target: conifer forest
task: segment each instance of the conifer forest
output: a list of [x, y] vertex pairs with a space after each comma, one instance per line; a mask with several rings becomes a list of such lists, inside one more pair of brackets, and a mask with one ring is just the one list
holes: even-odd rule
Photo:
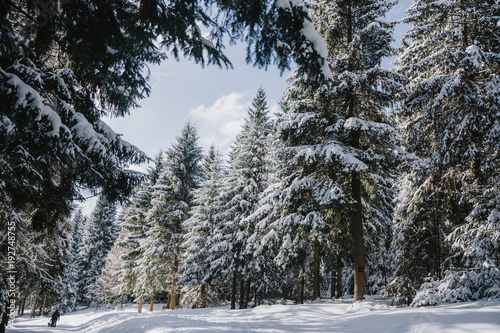
[[[420, 306], [500, 297], [500, 0], [412, 0], [403, 20], [409, 27], [398, 48], [394, 46], [396, 22], [386, 21], [386, 15], [398, 0], [15, 0], [2, 0], [0, 6], [0, 301], [7, 312], [21, 314], [25, 308], [38, 312], [56, 305], [63, 314], [84, 307], [114, 306], [133, 301], [141, 310], [161, 301], [169, 309], [229, 306], [232, 310], [291, 301], [300, 304], [311, 300], [352, 295], [354, 302], [376, 294], [402, 306]], [[290, 71], [278, 114], [272, 113], [264, 89], [256, 90], [242, 125], [227, 155], [214, 145], [207, 151], [201, 148], [195, 122], [187, 122], [171, 145], [149, 157], [102, 121], [103, 116], [126, 117], [150, 92], [148, 67], [169, 58], [186, 58], [203, 66], [233, 67], [223, 49], [234, 41], [246, 44], [248, 63], [265, 70], [269, 67]], [[76, 205], [91, 195], [99, 199], [89, 215]], [[392, 69], [381, 67], [383, 59], [396, 57]], [[134, 171], [130, 166], [148, 163], [147, 172]]]

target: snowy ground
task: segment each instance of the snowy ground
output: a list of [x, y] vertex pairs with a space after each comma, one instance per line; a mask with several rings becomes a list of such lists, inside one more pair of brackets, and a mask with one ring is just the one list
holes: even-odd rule
[[31, 319], [26, 317], [19, 317], [7, 327], [7, 332], [28, 332], [32, 333], [49, 332], [96, 332], [117, 333], [210, 332], [216, 333], [233, 332], [285, 333], [294, 332], [382, 332], [386, 333], [395, 332], [451, 332], [456, 333], [467, 332], [496, 333], [500, 332], [500, 300], [496, 300], [451, 304], [433, 307], [415, 308], [400, 308], [389, 306], [384, 301], [366, 300], [352, 305], [348, 300], [338, 301], [324, 300], [304, 305], [284, 305], [262, 306], [246, 310], [230, 310], [226, 307], [218, 308], [189, 310], [161, 311], [162, 305], [157, 304], [153, 312], [136, 313], [137, 307], [131, 304], [123, 310], [111, 311], [97, 311], [85, 310], [62, 316], [56, 328], [47, 327], [48, 317]]

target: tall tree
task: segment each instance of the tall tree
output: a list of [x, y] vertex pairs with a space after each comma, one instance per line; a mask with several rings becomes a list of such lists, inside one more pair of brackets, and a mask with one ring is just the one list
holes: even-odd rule
[[163, 286], [167, 280], [171, 282], [169, 308], [174, 310], [177, 302], [177, 290], [178, 272], [182, 265], [182, 245], [184, 237], [183, 223], [190, 218], [189, 214], [193, 204], [194, 193], [203, 179], [203, 170], [200, 164], [202, 157], [202, 150], [198, 145], [197, 129], [189, 121], [182, 130], [181, 135], [176, 138], [176, 143], [165, 152], [164, 165], [154, 189], [152, 197], [152, 206], [148, 212], [148, 222], [149, 228], [146, 234], [146, 238], [141, 241], [141, 255], [138, 260], [139, 280], [143, 289], [154, 291], [156, 287]]
[[[350, 235], [349, 252], [354, 262], [354, 301], [361, 300], [366, 292], [365, 247], [373, 251], [388, 245], [392, 211], [393, 183], [396, 173], [396, 163], [399, 159], [400, 143], [394, 127], [394, 122], [384, 110], [396, 102], [404, 88], [404, 77], [380, 68], [380, 60], [395, 53], [391, 45], [393, 24], [385, 22], [382, 18], [393, 3], [373, 0], [361, 1], [342, 0], [338, 1], [317, 1], [311, 5], [311, 14], [314, 23], [327, 43], [329, 60], [333, 81], [331, 86], [296, 72], [289, 79], [291, 85], [284, 98], [286, 108], [279, 124], [279, 131], [284, 147], [280, 150], [284, 165], [279, 192], [275, 192], [276, 201], [280, 202], [279, 220], [274, 225], [283, 238], [279, 258], [294, 255], [294, 247], [300, 248], [298, 242], [305, 237], [312, 237], [315, 241], [342, 244], [340, 253], [346, 251], [345, 244], [346, 234]], [[311, 258], [317, 258], [317, 246], [304, 249]], [[365, 235], [369, 241], [365, 244]]]
[[188, 306], [203, 308], [209, 305], [216, 305], [225, 296], [220, 294], [219, 287], [219, 280], [210, 274], [210, 262], [207, 260], [210, 255], [209, 250], [212, 246], [215, 235], [215, 229], [217, 225], [217, 217], [221, 212], [221, 199], [220, 195], [223, 177], [225, 172], [222, 155], [212, 144], [203, 163], [205, 177], [203, 181], [195, 192], [193, 203], [194, 205], [190, 213], [191, 217], [185, 222], [183, 226], [185, 230], [185, 241], [183, 245], [185, 249], [185, 257], [183, 266], [181, 270], [182, 276], [180, 283], [184, 285], [183, 289], [184, 301]]
[[218, 238], [212, 246], [223, 257], [211, 256], [214, 270], [232, 272], [232, 308], [235, 308], [235, 297], [236, 283], [240, 281], [240, 307], [245, 307], [244, 289], [249, 287], [249, 282], [253, 277], [255, 267], [252, 266], [252, 260], [253, 252], [251, 248], [247, 248], [247, 241], [254, 231], [254, 224], [244, 220], [257, 210], [259, 201], [262, 193], [268, 185], [269, 170], [268, 153], [269, 136], [271, 132], [271, 125], [265, 92], [259, 88], [240, 132], [237, 137], [230, 153], [228, 173], [224, 181], [224, 185], [222, 190], [223, 210], [220, 214], [217, 230]]
[[152, 167], [148, 169], [147, 177], [146, 181], [136, 188], [130, 200], [124, 207], [119, 218], [122, 237], [117, 240], [117, 245], [124, 249], [121, 259], [122, 265], [118, 273], [118, 276], [121, 283], [119, 288], [122, 295], [127, 295], [132, 293], [136, 290], [137, 278], [139, 272], [136, 268], [141, 252], [140, 246], [142, 240], [146, 238], [146, 233], [148, 229], [148, 222], [147, 224], [148, 212], [152, 206], [152, 198], [155, 186], [158, 181], [161, 172], [163, 168], [163, 153], [161, 150], [154, 158]]
[[[498, 0], [482, 1], [456, 0], [444, 2], [429, 0], [415, 0], [409, 10], [405, 21], [413, 26], [403, 39], [404, 52], [398, 60], [398, 71], [408, 76], [411, 93], [398, 115], [403, 125], [405, 139], [411, 152], [421, 158], [422, 162], [413, 172], [414, 176], [406, 179], [415, 192], [406, 191], [399, 216], [401, 230], [411, 223], [418, 231], [433, 225], [422, 237], [435, 238], [435, 246], [412, 249], [402, 245], [415, 259], [426, 258], [436, 261], [423, 263], [433, 267], [435, 278], [450, 281], [463, 280], [442, 293], [437, 286], [442, 282], [427, 285], [414, 302], [421, 304], [451, 298], [450, 293], [459, 294], [461, 299], [472, 299], [490, 294], [492, 285], [498, 282], [498, 246], [494, 245], [499, 238], [498, 199], [497, 187], [499, 176], [499, 99], [498, 95], [499, 77], [499, 28], [497, 23], [500, 10]], [[425, 216], [426, 207], [432, 207], [436, 214], [432, 216]], [[433, 298], [427, 298], [429, 290], [440, 295]], [[479, 284], [479, 280], [488, 281], [485, 286]], [[482, 269], [484, 262], [488, 262], [486, 271]], [[428, 52], [431, 46], [436, 52]]]
[[113, 246], [119, 231], [116, 221], [116, 204], [108, 201], [105, 197], [101, 196], [98, 200], [94, 209], [85, 227], [83, 242], [83, 246], [80, 252], [81, 262], [81, 283], [79, 293], [82, 303], [88, 305], [93, 305], [98, 302], [97, 295], [97, 277], [101, 274], [105, 264], [106, 257]]
[[81, 289], [81, 269], [82, 259], [80, 256], [83, 245], [84, 229], [87, 224], [88, 217], [84, 215], [81, 209], [78, 209], [73, 217], [72, 222], [73, 229], [70, 250], [64, 260], [64, 270], [62, 276], [60, 292], [60, 310], [64, 313], [71, 313], [76, 307], [79, 297], [78, 293]]

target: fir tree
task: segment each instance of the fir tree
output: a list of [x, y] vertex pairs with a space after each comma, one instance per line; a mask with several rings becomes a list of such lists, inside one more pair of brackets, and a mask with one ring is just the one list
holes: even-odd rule
[[[254, 224], [244, 220], [257, 210], [259, 201], [262, 193], [267, 187], [269, 173], [267, 148], [271, 131], [271, 124], [269, 120], [269, 112], [264, 91], [259, 89], [246, 118], [241, 131], [238, 135], [230, 153], [230, 159], [228, 173], [224, 181], [222, 192], [223, 208], [218, 218], [218, 224], [216, 230], [217, 237], [213, 244], [210, 258], [213, 271], [232, 275], [232, 308], [235, 308], [235, 298], [236, 282], [240, 281], [240, 308], [244, 307], [248, 300], [244, 300], [244, 290], [250, 288], [250, 281], [256, 278], [254, 264], [252, 263], [253, 251], [246, 240], [254, 233]], [[216, 251], [222, 257], [215, 255]]]
[[122, 235], [117, 242], [117, 245], [125, 249], [121, 258], [122, 265], [118, 273], [118, 277], [121, 283], [119, 287], [121, 295], [131, 294], [136, 288], [138, 270], [136, 269], [137, 261], [140, 257], [141, 253], [140, 246], [142, 240], [146, 237], [146, 233], [148, 229], [147, 218], [148, 212], [152, 206], [151, 201], [154, 189], [153, 188], [158, 181], [161, 172], [163, 168], [163, 152], [161, 151], [155, 156], [153, 166], [148, 169], [147, 180], [137, 187], [132, 196], [128, 204], [125, 206], [120, 215], [120, 226]]
[[80, 252], [81, 262], [81, 282], [79, 294], [82, 303], [88, 305], [93, 305], [98, 302], [97, 295], [97, 277], [101, 274], [105, 264], [106, 257], [113, 246], [119, 231], [116, 222], [116, 204], [110, 202], [105, 198], [101, 196], [98, 200], [94, 209], [85, 227], [83, 242], [83, 246]]
[[183, 224], [190, 217], [189, 212], [193, 205], [194, 192], [202, 180], [203, 173], [200, 163], [202, 158], [201, 149], [198, 145], [198, 139], [196, 129], [189, 121], [182, 130], [181, 136], [177, 137], [175, 144], [165, 152], [164, 166], [154, 187], [151, 201], [152, 205], [148, 212], [148, 230], [145, 238], [141, 241], [140, 248], [141, 255], [138, 259], [138, 283], [136, 287], [139, 291], [144, 290], [149, 293], [155, 292], [155, 288], [167, 288], [165, 284], [169, 281], [173, 284], [170, 289], [170, 309], [175, 309], [177, 300], [177, 288], [178, 272], [182, 264], [182, 244], [184, 235]]
[[[432, 274], [435, 279], [445, 278], [444, 282], [453, 286], [435, 298], [427, 298], [429, 289], [437, 292], [439, 283], [427, 285], [417, 297], [415, 304], [428, 304], [439, 299], [474, 299], [491, 294], [490, 288], [498, 283], [498, 247], [493, 245], [498, 241], [498, 198], [496, 190], [498, 182], [499, 121], [498, 117], [499, 55], [498, 18], [500, 8], [497, 1], [478, 1], [459, 0], [446, 2], [427, 0], [413, 1], [405, 21], [413, 26], [403, 39], [404, 52], [398, 60], [398, 71], [408, 76], [411, 93], [398, 115], [403, 125], [405, 139], [408, 144], [408, 149], [423, 160], [413, 172], [414, 176], [407, 178], [408, 185], [416, 190], [412, 193], [406, 189], [406, 197], [402, 198], [398, 217], [402, 233], [410, 225], [420, 230], [427, 229], [415, 241], [420, 243], [429, 238], [435, 239], [436, 246], [407, 247], [404, 243], [399, 243], [399, 251], [404, 251], [409, 257], [428, 261], [421, 264], [433, 267]], [[421, 271], [414, 286], [418, 287], [427, 270]], [[425, 216], [429, 206], [432, 210], [432, 216]], [[428, 52], [431, 46], [436, 52]], [[486, 261], [487, 270], [482, 266]]]
[[72, 220], [73, 231], [72, 236], [72, 240], [70, 250], [65, 259], [64, 270], [62, 277], [60, 293], [60, 310], [64, 313], [70, 313], [76, 308], [79, 296], [78, 293], [81, 288], [81, 274], [82, 272], [80, 267], [82, 263], [82, 259], [80, 256], [83, 245], [84, 229], [87, 224], [87, 219], [80, 208], [75, 214]]
[[[287, 166], [280, 171], [279, 189], [273, 193], [278, 209], [276, 213], [279, 219], [271, 225], [281, 237], [281, 248], [276, 260], [280, 263], [290, 263], [292, 258], [300, 259], [303, 266], [307, 257], [314, 262], [314, 296], [319, 298], [319, 266], [318, 251], [327, 244], [337, 244], [337, 250], [331, 249], [339, 255], [350, 254], [354, 261], [354, 301], [360, 300], [367, 291], [365, 259], [371, 267], [373, 261], [378, 255], [365, 257], [365, 249], [375, 254], [383, 246], [388, 246], [392, 211], [393, 183], [396, 173], [397, 152], [401, 152], [393, 121], [384, 109], [395, 103], [400, 93], [404, 91], [404, 78], [379, 67], [382, 58], [395, 53], [390, 45], [393, 25], [381, 19], [393, 3], [384, 1], [348, 1], [319, 1], [311, 5], [311, 17], [327, 43], [329, 59], [333, 80], [332, 85], [324, 85], [310, 77], [296, 73], [289, 78], [291, 85], [285, 95], [285, 114], [281, 117], [278, 127], [283, 146], [280, 150], [281, 165]], [[346, 234], [351, 238], [350, 246], [346, 247]], [[365, 245], [364, 238], [365, 233], [368, 241]]]
[[191, 217], [183, 224], [185, 231], [185, 241], [183, 245], [185, 249], [185, 258], [183, 266], [181, 270], [182, 277], [179, 283], [184, 285], [182, 292], [184, 296], [183, 302], [189, 306], [202, 308], [208, 305], [217, 305], [224, 296], [220, 294], [219, 285], [219, 281], [210, 274], [211, 266], [208, 260], [210, 254], [209, 250], [212, 246], [215, 235], [215, 229], [217, 225], [217, 215], [221, 213], [221, 207], [220, 194], [224, 172], [222, 156], [212, 144], [204, 161], [204, 180], [195, 192], [193, 203], [194, 205], [190, 213]]

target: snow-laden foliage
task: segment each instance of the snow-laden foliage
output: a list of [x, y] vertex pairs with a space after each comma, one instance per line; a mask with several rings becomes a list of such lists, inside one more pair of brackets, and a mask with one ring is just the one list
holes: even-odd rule
[[498, 229], [498, 184], [499, 178], [500, 122], [499, 31], [500, 4], [498, 0], [484, 1], [455, 0], [451, 1], [415, 0], [405, 21], [413, 26], [403, 39], [404, 50], [397, 62], [399, 72], [408, 76], [410, 93], [401, 110], [397, 112], [409, 150], [422, 160], [410, 175], [404, 178], [396, 216], [398, 240], [396, 252], [399, 257], [396, 270], [401, 274], [408, 268], [422, 267], [406, 273], [412, 278], [414, 287], [418, 288], [429, 274], [437, 281], [423, 284], [413, 304], [433, 304], [439, 301], [467, 300], [497, 294], [499, 261]]
[[93, 305], [99, 302], [97, 290], [97, 279], [101, 274], [103, 270], [107, 256], [114, 244], [119, 232], [119, 228], [116, 222], [116, 204], [109, 201], [103, 197], [99, 197], [95, 207], [85, 226], [83, 233], [82, 246], [79, 253], [80, 261], [80, 273], [79, 295], [81, 303], [87, 305]]
[[[167, 290], [175, 296], [178, 270], [181, 268], [183, 251], [182, 246], [185, 232], [182, 224], [190, 218], [190, 211], [193, 205], [194, 193], [203, 179], [203, 171], [200, 164], [202, 157], [201, 149], [198, 145], [197, 131], [194, 125], [188, 122], [183, 129], [181, 134], [171, 148], [165, 151], [162, 168], [155, 183], [152, 187], [151, 204], [146, 217], [147, 229], [143, 238], [139, 239], [139, 246], [138, 250], [140, 254], [136, 257], [133, 275], [137, 277], [133, 291], [139, 301], [146, 296], [151, 297], [154, 293]], [[168, 288], [168, 282], [172, 282], [172, 288]]]
[[223, 301], [225, 296], [220, 290], [222, 282], [212, 275], [209, 258], [216, 234], [217, 218], [221, 211], [221, 198], [222, 180], [225, 174], [222, 155], [212, 145], [203, 163], [204, 173], [204, 179], [194, 193], [193, 206], [190, 213], [191, 217], [182, 224], [185, 231], [185, 241], [182, 245], [185, 249], [183, 266], [181, 270], [182, 277], [178, 283], [183, 284], [182, 293], [183, 297], [182, 302], [191, 308], [196, 307], [202, 308], [219, 304]]
[[[244, 220], [259, 208], [259, 201], [263, 191], [268, 187], [270, 174], [269, 149], [269, 137], [272, 130], [269, 118], [269, 109], [264, 91], [259, 88], [240, 132], [237, 137], [230, 153], [229, 167], [223, 181], [220, 196], [221, 206], [216, 218], [215, 235], [207, 261], [210, 263], [210, 279], [216, 276], [223, 277], [234, 284], [237, 280], [241, 282], [240, 286], [247, 284], [247, 288], [251, 287], [251, 283], [259, 283], [260, 270], [257, 263], [252, 260], [256, 258], [251, 240], [255, 229], [254, 222]], [[244, 306], [242, 295], [244, 291], [240, 290], [240, 307]]]
[[59, 292], [61, 298], [58, 308], [61, 313], [71, 313], [76, 307], [80, 296], [79, 293], [82, 289], [82, 271], [81, 266], [85, 259], [81, 257], [83, 246], [85, 227], [88, 223], [87, 221], [88, 217], [84, 216], [82, 211], [80, 208], [72, 218], [72, 223], [73, 229], [70, 248], [70, 250], [64, 260], [63, 269], [63, 273], [61, 279], [61, 284]]

